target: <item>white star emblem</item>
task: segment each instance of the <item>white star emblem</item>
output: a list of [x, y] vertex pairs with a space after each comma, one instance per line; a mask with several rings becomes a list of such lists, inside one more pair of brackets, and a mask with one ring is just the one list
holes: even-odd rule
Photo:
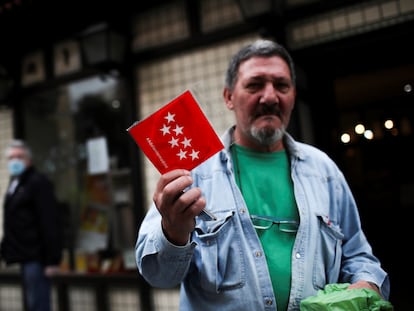
[[192, 153], [190, 155], [193, 161], [194, 160], [199, 158], [198, 154], [199, 156], [199, 151], [192, 150]]
[[164, 137], [166, 134], [170, 134], [170, 126], [164, 125], [163, 126], [160, 130], [163, 134]]
[[177, 125], [176, 126], [174, 130], [173, 130], [176, 134], [177, 137], [179, 134], [183, 134], [182, 129], [183, 131], [183, 127], [181, 125], [181, 127]]
[[182, 145], [183, 143], [184, 148], [191, 146], [191, 140], [193, 139], [188, 139], [186, 136], [181, 143]]
[[163, 117], [167, 120], [167, 124], [174, 121], [175, 115], [176, 114], [170, 114], [172, 113], [168, 112], [167, 116]]
[[186, 151], [184, 151], [181, 149], [180, 148], [180, 152], [176, 154], [180, 159], [181, 160], [184, 158], [186, 158]]
[[176, 147], [174, 146], [178, 146], [178, 139], [173, 137], [172, 137], [170, 141], [169, 142], [170, 146], [171, 144], [171, 148]]

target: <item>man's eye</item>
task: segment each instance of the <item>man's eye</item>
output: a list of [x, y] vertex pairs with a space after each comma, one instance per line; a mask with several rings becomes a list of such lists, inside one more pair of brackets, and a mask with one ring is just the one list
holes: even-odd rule
[[259, 89], [262, 85], [262, 83], [256, 82], [252, 83], [250, 83], [247, 85], [247, 89]]
[[290, 84], [286, 83], [279, 83], [276, 85], [276, 89], [278, 89], [280, 91], [284, 93], [288, 91], [289, 91], [289, 90], [291, 86]]

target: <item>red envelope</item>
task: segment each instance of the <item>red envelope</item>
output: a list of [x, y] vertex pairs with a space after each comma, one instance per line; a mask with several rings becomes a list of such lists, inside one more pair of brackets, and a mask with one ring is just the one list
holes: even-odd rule
[[191, 91], [187, 90], [154, 113], [145, 119], [134, 123], [127, 130], [137, 144], [161, 174], [177, 168], [182, 168], [190, 170], [203, 162], [224, 148], [224, 146], [199, 106]]

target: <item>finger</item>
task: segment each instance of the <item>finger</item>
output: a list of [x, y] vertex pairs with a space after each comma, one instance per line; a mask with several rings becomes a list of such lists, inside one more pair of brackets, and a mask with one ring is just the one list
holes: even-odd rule
[[200, 196], [197, 200], [193, 202], [189, 208], [191, 209], [191, 214], [192, 212], [193, 217], [200, 215], [200, 213], [204, 210], [206, 206], [206, 202], [204, 197]]
[[158, 182], [156, 187], [156, 191], [163, 191], [161, 190], [165, 188], [165, 186], [178, 178], [182, 176], [190, 176], [190, 172], [188, 170], [180, 169], [177, 169], [170, 171], [162, 175], [161, 176]]
[[195, 220], [196, 216], [200, 214], [201, 210], [203, 210], [205, 206], [205, 201], [204, 197], [199, 196], [196, 200], [192, 200], [188, 205], [186, 200], [181, 200], [175, 204], [181, 206], [175, 210], [178, 212], [173, 215], [170, 214], [171, 218], [167, 220], [170, 226], [176, 229], [175, 230], [184, 232], [188, 234], [194, 230], [195, 226]]
[[180, 177], [172, 181], [164, 187], [163, 191], [162, 189], [161, 197], [163, 204], [169, 205], [173, 205], [181, 196], [184, 192], [184, 188], [185, 189], [192, 185], [193, 180], [192, 180], [191, 176], [180, 176]]
[[174, 202], [182, 190], [191, 185], [192, 181], [189, 171], [179, 169], [171, 171], [161, 176], [157, 184], [156, 189], [153, 196], [153, 200], [158, 207], [159, 207], [163, 204], [171, 205]]
[[188, 216], [194, 217], [200, 213], [201, 211], [205, 206], [205, 200], [202, 196], [202, 192], [200, 188], [192, 188], [187, 191], [183, 192], [177, 199], [175, 203], [177, 210], [183, 213], [185, 212], [190, 215]]

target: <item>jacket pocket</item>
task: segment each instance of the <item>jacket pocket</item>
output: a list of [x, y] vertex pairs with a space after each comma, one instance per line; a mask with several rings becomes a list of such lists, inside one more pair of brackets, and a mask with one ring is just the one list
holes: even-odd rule
[[338, 280], [341, 266], [342, 248], [342, 243], [344, 236], [339, 226], [330, 220], [327, 216], [317, 215], [319, 228], [318, 240], [316, 246], [316, 254], [314, 270], [314, 280], [315, 288], [322, 289], [327, 283], [336, 283]]
[[233, 211], [228, 211], [218, 214], [215, 213], [217, 220], [211, 221], [201, 221], [197, 223], [195, 230], [198, 242], [200, 246], [197, 251], [195, 263], [199, 272], [199, 278], [201, 287], [208, 291], [217, 293], [236, 288], [242, 287], [245, 279], [244, 273], [245, 269], [245, 264], [240, 239], [236, 228]]

